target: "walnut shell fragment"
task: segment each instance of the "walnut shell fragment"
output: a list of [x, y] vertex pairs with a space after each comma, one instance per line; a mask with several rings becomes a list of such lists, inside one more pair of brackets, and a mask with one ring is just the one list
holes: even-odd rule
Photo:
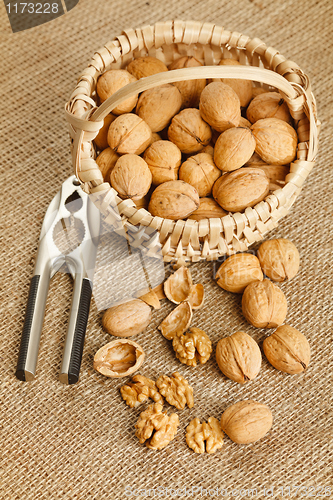
[[184, 364], [191, 366], [196, 366], [198, 361], [201, 364], [206, 363], [210, 357], [212, 350], [212, 345], [211, 341], [205, 332], [198, 328], [192, 327], [189, 332], [184, 335], [182, 334], [176, 334], [173, 340], [173, 346], [177, 359]]
[[177, 333], [184, 333], [191, 324], [192, 316], [192, 309], [190, 304], [188, 301], [184, 301], [177, 306], [161, 323], [158, 328], [161, 332], [164, 337], [168, 340], [172, 340]]
[[212, 454], [223, 446], [223, 437], [224, 435], [219, 421], [213, 417], [209, 417], [207, 423], [205, 422], [201, 423], [198, 418], [193, 419], [187, 427], [186, 430], [186, 444], [196, 453], [202, 453], [206, 452]]
[[140, 300], [142, 300], [147, 304], [151, 306], [155, 309], [160, 309], [161, 307], [160, 301], [158, 296], [155, 292], [155, 291], [151, 289], [149, 292], [139, 296]]
[[165, 281], [164, 286], [164, 291], [167, 298], [172, 302], [176, 304], [179, 304], [184, 301], [188, 298], [191, 292], [192, 284], [192, 277], [189, 269], [184, 266], [182, 266]]
[[234, 381], [242, 384], [250, 380], [253, 380], [259, 373], [262, 359], [260, 349], [256, 341], [245, 332], [239, 331], [228, 337], [220, 339], [216, 348], [216, 360], [219, 367], [224, 375]]
[[273, 423], [273, 416], [268, 406], [252, 400], [244, 400], [246, 401], [241, 401], [227, 408], [222, 415], [221, 420], [221, 425], [222, 429], [229, 437], [233, 442], [240, 444], [248, 444], [257, 441], [266, 435]]
[[103, 375], [113, 378], [118, 378], [125, 377], [132, 374], [140, 368], [144, 360], [145, 356], [144, 352], [140, 345], [129, 339], [117, 339], [107, 344], [98, 350], [95, 355], [93, 365], [94, 369]]
[[174, 372], [171, 377], [164, 375], [160, 376], [156, 381], [156, 385], [159, 390], [160, 394], [165, 397], [166, 401], [180, 410], [184, 409], [186, 405], [191, 409], [194, 405], [193, 393], [193, 389], [188, 383], [188, 381], [177, 372]]
[[148, 325], [150, 323], [152, 314], [151, 309], [143, 300], [135, 299], [109, 308], [104, 314], [102, 320], [103, 328], [110, 334], [119, 337], [128, 337], [142, 332]]
[[263, 348], [268, 361], [278, 370], [291, 374], [297, 374], [303, 372], [308, 366], [310, 359], [310, 346], [308, 341], [304, 335], [296, 329], [288, 325], [282, 325], [270, 336], [265, 339], [263, 343]]
[[197, 310], [195, 309], [199, 309], [203, 306], [204, 302], [205, 295], [204, 288], [202, 284], [198, 283], [199, 284], [192, 285], [190, 293], [187, 299], [192, 309]]
[[217, 284], [224, 290], [235, 293], [243, 293], [247, 286], [254, 281], [263, 281], [263, 275], [258, 258], [252, 254], [246, 253], [240, 253], [231, 256], [224, 261], [219, 268], [216, 274]]
[[156, 403], [163, 404], [164, 401], [162, 397], [159, 393], [154, 381], [142, 375], [137, 374], [133, 377], [131, 382], [126, 383], [125, 385], [120, 388], [121, 395], [126, 404], [131, 408], [135, 408], [146, 401], [150, 398]]
[[258, 328], [274, 328], [281, 325], [284, 321], [287, 313], [287, 301], [285, 295], [279, 287], [266, 278], [262, 281], [255, 281], [248, 285], [245, 290], [242, 299], [242, 309], [244, 316], [249, 323]]
[[295, 245], [289, 239], [274, 239], [263, 242], [258, 249], [258, 257], [261, 266], [265, 274], [274, 281], [281, 282], [291, 279], [296, 276], [298, 271], [300, 262], [299, 253]]
[[141, 444], [145, 443], [148, 448], [158, 450], [164, 448], [173, 439], [177, 432], [177, 428], [179, 423], [179, 416], [173, 412], [169, 417], [166, 412], [162, 412], [163, 406], [157, 402], [155, 404], [149, 405], [147, 409], [140, 414], [138, 421], [135, 426], [136, 430], [135, 434]]

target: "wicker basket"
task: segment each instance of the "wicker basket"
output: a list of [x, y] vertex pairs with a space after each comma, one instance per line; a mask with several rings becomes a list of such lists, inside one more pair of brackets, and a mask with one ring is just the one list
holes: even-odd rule
[[[82, 183], [83, 190], [92, 195], [106, 219], [116, 229], [124, 226], [135, 230], [142, 225], [158, 231], [165, 261], [198, 261], [204, 259], [211, 260], [240, 251], [246, 251], [251, 244], [262, 239], [290, 209], [314, 165], [317, 149], [320, 123], [317, 119], [315, 99], [311, 91], [309, 80], [296, 63], [288, 60], [258, 38], [252, 39], [239, 33], [227, 31], [213, 24], [179, 20], [158, 23], [135, 30], [127, 30], [96, 52], [90, 64], [81, 76], [70, 100], [66, 105], [66, 112], [72, 144], [73, 165], [75, 173]], [[104, 181], [95, 160], [96, 153], [92, 141], [102, 126], [104, 118], [118, 105], [128, 97], [158, 85], [197, 78], [235, 78], [252, 80], [256, 85], [269, 89], [273, 87], [277, 88], [287, 103], [295, 121], [299, 140], [296, 160], [291, 163], [284, 187], [276, 190], [263, 201], [241, 213], [235, 213], [219, 218], [212, 218], [199, 221], [189, 220], [174, 221], [153, 216], [143, 208], [137, 209], [133, 201], [120, 199], [114, 189]], [[122, 88], [98, 107], [95, 88], [98, 77], [108, 69], [125, 68], [132, 59], [147, 55], [157, 57], [168, 65], [177, 58], [186, 55], [194, 56], [206, 66], [181, 69], [161, 73], [141, 79]], [[223, 57], [237, 59], [243, 66], [216, 66]]]

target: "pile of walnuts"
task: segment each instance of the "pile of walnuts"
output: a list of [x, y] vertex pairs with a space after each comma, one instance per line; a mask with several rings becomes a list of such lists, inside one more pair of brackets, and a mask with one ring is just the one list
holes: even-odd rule
[[[197, 220], [212, 217], [221, 217], [230, 212], [239, 212], [260, 202], [272, 191], [284, 185], [289, 166], [296, 156], [298, 137], [287, 105], [278, 93], [254, 87], [251, 81], [227, 79], [200, 79], [162, 85], [126, 99], [105, 118], [104, 124], [94, 141], [98, 155], [96, 160], [105, 181], [110, 183], [122, 199], [132, 199], [139, 208], [145, 208], [154, 216], [175, 220], [191, 218]], [[96, 89], [99, 102], [104, 101], [122, 87], [143, 77], [170, 70], [202, 65], [195, 57], [184, 56], [174, 61], [169, 67], [155, 57], [141, 57], [130, 62], [126, 69], [108, 70], [99, 77]], [[238, 61], [230, 59], [222, 59], [219, 65], [236, 65]]]

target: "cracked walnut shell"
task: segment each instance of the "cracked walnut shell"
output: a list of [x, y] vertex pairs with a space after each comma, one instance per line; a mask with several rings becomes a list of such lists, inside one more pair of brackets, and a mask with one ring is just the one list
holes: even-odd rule
[[172, 340], [177, 333], [184, 333], [190, 325], [192, 318], [192, 309], [190, 304], [188, 301], [184, 301], [177, 306], [161, 323], [158, 328], [161, 332], [164, 337], [168, 340]]
[[210, 357], [212, 350], [212, 342], [204, 331], [196, 327], [192, 327], [189, 332], [184, 335], [182, 334], [176, 334], [173, 340], [173, 348], [177, 358], [180, 362], [189, 366], [196, 366], [198, 361], [201, 364], [206, 363]]
[[192, 108], [186, 108], [174, 117], [168, 129], [168, 136], [169, 140], [176, 144], [183, 154], [184, 153], [189, 154], [198, 152], [208, 145], [211, 139], [212, 135], [210, 127], [202, 118], [198, 109]]
[[172, 302], [176, 304], [180, 304], [182, 302], [187, 299], [191, 291], [192, 285], [192, 278], [190, 270], [184, 266], [182, 266], [174, 273], [170, 275], [164, 284], [164, 291], [167, 298]]
[[180, 410], [184, 409], [186, 405], [191, 409], [194, 405], [193, 392], [193, 388], [189, 386], [188, 381], [177, 372], [174, 372], [171, 377], [164, 375], [160, 376], [156, 381], [156, 385], [161, 395], [165, 397], [166, 401]]
[[287, 311], [287, 301], [285, 295], [279, 287], [266, 278], [262, 281], [255, 281], [248, 285], [245, 290], [242, 299], [242, 309], [244, 316], [249, 323], [258, 328], [273, 328], [282, 325], [286, 317]]
[[308, 366], [310, 359], [310, 348], [309, 343], [305, 336], [296, 329], [288, 325], [282, 325], [270, 336], [265, 339], [263, 343], [264, 352], [269, 362], [278, 370], [291, 374], [297, 374], [303, 372]]
[[207, 423], [205, 422], [201, 423], [198, 418], [193, 419], [187, 427], [186, 430], [186, 444], [196, 453], [202, 453], [206, 452], [212, 454], [223, 446], [223, 437], [224, 435], [219, 422], [215, 417], [209, 417]]
[[133, 377], [131, 383], [129, 382], [120, 388], [121, 395], [123, 399], [129, 407], [134, 408], [138, 407], [141, 404], [148, 400], [148, 398], [152, 399], [156, 403], [163, 404], [163, 399], [158, 390], [154, 381], [144, 376], [138, 374]]
[[236, 382], [243, 384], [249, 380], [253, 380], [259, 373], [262, 359], [260, 349], [256, 341], [245, 332], [239, 331], [228, 337], [221, 339], [218, 343], [216, 349], [216, 360], [220, 369], [225, 376]]
[[149, 211], [153, 216], [157, 216], [168, 219], [174, 220], [183, 219], [187, 217], [199, 207], [199, 195], [194, 187], [180, 180], [163, 182], [152, 193], [149, 205]]
[[266, 435], [273, 423], [273, 416], [268, 406], [252, 400], [244, 400], [246, 401], [241, 401], [227, 408], [222, 415], [221, 420], [221, 428], [229, 437], [233, 442], [240, 444], [248, 444], [257, 441]]
[[263, 275], [258, 258], [252, 254], [246, 253], [240, 253], [231, 256], [224, 261], [219, 268], [216, 274], [217, 284], [224, 290], [235, 293], [243, 293], [247, 286], [254, 281], [263, 281]]
[[204, 302], [205, 295], [204, 288], [202, 284], [198, 283], [199, 284], [192, 285], [190, 293], [187, 299], [192, 309], [195, 310], [199, 309], [203, 306]]
[[148, 192], [150, 188], [152, 180], [152, 175], [147, 164], [140, 156], [133, 154], [126, 154], [119, 158], [111, 172], [110, 179], [111, 185], [117, 192], [122, 199], [141, 200]]
[[110, 334], [119, 337], [128, 337], [143, 332], [150, 322], [152, 314], [151, 309], [145, 302], [139, 299], [136, 299], [114, 306], [105, 311], [102, 320], [103, 328]]
[[132, 374], [140, 368], [144, 360], [145, 356], [144, 352], [140, 345], [129, 339], [117, 339], [107, 344], [98, 350], [95, 355], [93, 365], [94, 369], [103, 375], [113, 378], [125, 377]]
[[239, 126], [241, 116], [240, 103], [239, 97], [231, 87], [221, 82], [212, 82], [203, 89], [200, 99], [199, 107], [202, 118], [216, 131], [221, 132], [230, 128]]
[[263, 242], [260, 246], [257, 253], [260, 264], [265, 274], [274, 281], [278, 282], [282, 282], [293, 278], [298, 273], [300, 259], [299, 257], [299, 253], [295, 245], [287, 239], [274, 239]]
[[265, 162], [269, 164], [284, 165], [288, 164], [294, 160], [296, 156], [298, 137], [294, 128], [285, 121], [275, 118], [265, 118], [259, 120], [252, 125], [251, 129], [256, 141], [256, 146], [255, 151]]
[[145, 411], [141, 413], [135, 426], [136, 430], [135, 434], [141, 444], [145, 443], [148, 448], [152, 449], [159, 450], [167, 446], [177, 433], [177, 429], [179, 422], [178, 414], [172, 413], [169, 417], [166, 412], [162, 412], [163, 407], [160, 403], [156, 403], [148, 406]]

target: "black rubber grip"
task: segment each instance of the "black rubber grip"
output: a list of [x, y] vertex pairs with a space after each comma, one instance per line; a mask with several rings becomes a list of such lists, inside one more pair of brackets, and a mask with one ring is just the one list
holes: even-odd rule
[[31, 280], [26, 311], [25, 316], [18, 359], [15, 375], [20, 380], [25, 381], [26, 363], [29, 345], [31, 330], [33, 319], [40, 276], [35, 274]]
[[68, 384], [75, 384], [79, 379], [79, 375], [82, 357], [85, 336], [89, 313], [92, 290], [92, 282], [88, 279], [83, 279], [80, 299], [74, 334], [74, 338], [68, 372]]

